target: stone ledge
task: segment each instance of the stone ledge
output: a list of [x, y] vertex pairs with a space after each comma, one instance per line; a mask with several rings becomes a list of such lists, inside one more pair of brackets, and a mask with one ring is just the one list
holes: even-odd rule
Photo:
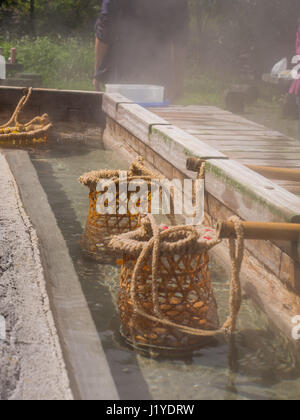
[[40, 254], [37, 235], [23, 207], [16, 184], [4, 155], [0, 153], [0, 169], [1, 177], [0, 192], [1, 196], [0, 209], [0, 276], [1, 280], [0, 297], [0, 315], [5, 317], [6, 340], [0, 337], [0, 400], [72, 400], [73, 398], [58, 336], [46, 289], [46, 282]]
[[98, 334], [92, 318], [70, 255], [66, 244], [50, 206], [46, 195], [41, 185], [36, 172], [26, 151], [6, 151], [6, 156], [19, 188], [24, 206], [38, 235], [40, 251], [47, 284], [47, 290], [66, 365], [72, 388], [75, 398], [85, 400], [115, 400], [120, 399]]
[[119, 106], [123, 104], [132, 104], [133, 102], [122, 95], [118, 93], [110, 94], [103, 93], [103, 97], [102, 106], [102, 110], [105, 114], [113, 119], [117, 119], [117, 115]]
[[[48, 114], [53, 122], [73, 120], [77, 121], [102, 124], [102, 98], [103, 94], [101, 92], [83, 91], [67, 91], [51, 89], [34, 89], [29, 102], [25, 109], [36, 115]], [[0, 111], [13, 111], [23, 94], [24, 87], [12, 87], [0, 86]]]

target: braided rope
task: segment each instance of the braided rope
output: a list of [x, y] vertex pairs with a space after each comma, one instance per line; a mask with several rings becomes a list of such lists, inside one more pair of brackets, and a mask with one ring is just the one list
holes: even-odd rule
[[[190, 226], [177, 226], [171, 227], [167, 230], [163, 231], [159, 231], [159, 236], [160, 240], [159, 247], [160, 255], [181, 254], [195, 253], [195, 254], [208, 251], [220, 242], [217, 238], [209, 242], [200, 236], [202, 227]], [[149, 222], [153, 219], [153, 215], [149, 215], [142, 220], [142, 226], [140, 229], [117, 236], [113, 237], [109, 246], [116, 250], [122, 251], [130, 255], [138, 257], [148, 245], [153, 247], [154, 237], [152, 234], [154, 225]]]
[[[205, 182], [205, 175], [206, 165], [206, 161], [202, 161], [201, 163], [197, 177], [197, 180], [195, 183], [194, 181], [192, 193], [192, 199], [195, 206], [196, 203], [196, 205], [201, 202], [201, 198], [199, 195], [199, 191], [197, 187], [197, 181], [199, 181], [200, 180], [204, 180]], [[195, 216], [198, 210], [199, 209], [195, 210], [194, 215]]]
[[12, 116], [8, 122], [5, 125], [1, 126], [0, 125], [0, 129], [6, 128], [10, 126], [13, 122], [17, 127], [18, 123], [18, 117], [22, 109], [28, 102], [32, 92], [32, 88], [29, 88], [27, 94], [24, 95], [20, 100]]
[[[107, 169], [96, 171], [92, 171], [88, 173], [83, 174], [78, 180], [82, 185], [89, 187], [91, 191], [95, 191], [98, 183], [101, 179], [105, 179], [116, 185], [121, 184], [122, 182], [127, 182], [127, 183], [141, 180], [143, 182], [147, 183], [148, 187], [156, 185], [160, 186], [159, 182], [166, 178], [160, 174], [156, 172], [151, 171], [143, 165], [144, 159], [142, 156], [138, 156], [136, 161], [132, 162], [128, 172], [124, 172], [128, 174], [127, 175], [126, 181], [122, 180], [122, 172], [125, 171]], [[174, 196], [173, 191], [171, 191], [170, 198], [170, 214], [168, 217], [171, 223], [175, 226], [175, 214]], [[110, 183], [105, 185], [109, 187]]]
[[25, 107], [29, 100], [31, 96], [32, 92], [32, 88], [29, 88], [27, 93], [21, 98], [16, 108], [9, 121], [5, 125], [0, 126], [0, 141], [15, 140], [30, 140], [41, 137], [45, 136], [52, 126], [52, 125], [47, 114], [42, 115], [44, 116], [34, 118], [29, 122], [25, 124], [21, 124], [18, 119], [21, 111]]
[[[78, 181], [83, 185], [87, 186], [91, 188], [96, 188], [97, 185], [100, 179], [112, 179], [110, 180], [116, 179], [121, 176], [122, 171], [118, 170], [103, 169], [98, 171], [93, 171], [84, 174], [80, 177]], [[135, 179], [158, 179], [163, 178], [158, 174], [150, 171], [143, 165], [144, 157], [139, 156], [136, 161], [132, 162], [129, 170], [127, 173], [128, 179], [132, 180]]]

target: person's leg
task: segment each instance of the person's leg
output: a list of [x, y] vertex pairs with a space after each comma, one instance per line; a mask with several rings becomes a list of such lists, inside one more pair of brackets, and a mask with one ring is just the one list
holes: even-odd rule
[[177, 44], [175, 48], [175, 83], [174, 90], [175, 98], [178, 99], [184, 95], [184, 89], [185, 73], [186, 63], [187, 53], [186, 48], [185, 46], [181, 44]]

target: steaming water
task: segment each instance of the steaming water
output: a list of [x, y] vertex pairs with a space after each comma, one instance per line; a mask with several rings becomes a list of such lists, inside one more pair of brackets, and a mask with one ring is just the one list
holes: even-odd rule
[[274, 103], [259, 102], [251, 106], [247, 106], [245, 114], [241, 115], [245, 118], [263, 125], [272, 129], [280, 132], [287, 136], [297, 139], [299, 139], [299, 124], [298, 120], [286, 119], [282, 117], [280, 108]]
[[[119, 269], [113, 266], [103, 265], [82, 258], [78, 245], [86, 220], [88, 208], [88, 189], [77, 182], [77, 178], [83, 173], [94, 169], [107, 168], [126, 168], [127, 164], [118, 153], [75, 146], [60, 146], [50, 150], [35, 151], [31, 156], [58, 222], [66, 240], [98, 331], [102, 341], [121, 399], [217, 399], [298, 399], [300, 395], [300, 368], [287, 342], [270, 328], [267, 320], [248, 300], [244, 302], [240, 318], [239, 329], [235, 344], [230, 346], [225, 340], [220, 339], [215, 346], [202, 349], [186, 360], [159, 360], [142, 357], [127, 347], [119, 337], [119, 320], [115, 305], [119, 273]], [[211, 271], [221, 318], [225, 318], [228, 302], [228, 280], [218, 265], [212, 264]]]

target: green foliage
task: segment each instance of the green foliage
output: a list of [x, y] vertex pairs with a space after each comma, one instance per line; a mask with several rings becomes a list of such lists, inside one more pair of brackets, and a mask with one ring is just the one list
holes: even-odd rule
[[94, 56], [94, 52], [93, 41], [83, 40], [73, 37], [65, 38], [61, 37], [51, 38], [46, 36], [33, 39], [26, 37], [10, 42], [0, 40], [0, 44], [4, 49], [5, 55], [8, 59], [10, 47], [17, 47], [18, 62], [24, 65], [24, 71], [38, 73], [42, 74], [44, 86], [49, 88], [78, 89], [92, 89], [92, 83]]
[[[296, 21], [300, 13], [300, 0], [189, 0], [190, 10], [191, 33], [189, 47], [188, 67], [189, 71], [186, 89], [188, 100], [194, 103], [199, 101], [220, 103], [223, 87], [230, 79], [229, 74], [238, 83], [247, 72], [259, 79], [263, 73], [268, 71], [275, 62], [284, 56], [291, 57], [294, 53]], [[93, 26], [99, 11], [101, 0], [0, 0], [0, 45], [8, 59], [10, 46], [18, 47], [18, 60], [25, 65], [25, 71], [42, 73], [45, 87], [86, 89], [91, 87], [91, 80], [93, 72]], [[206, 80], [205, 74], [213, 74], [214, 75]], [[214, 80], [213, 85], [208, 80]]]
[[101, 0], [4, 0], [0, 0], [0, 26], [2, 35], [6, 35], [8, 37], [12, 37], [26, 35], [41, 35], [56, 34], [71, 35], [76, 32], [82, 35], [91, 34], [93, 31], [93, 26], [100, 9]]
[[206, 105], [223, 106], [223, 93], [228, 85], [232, 82], [229, 78], [224, 79], [224, 78], [221, 79], [218, 74], [212, 74], [214, 73], [206, 74], [203, 73], [196, 76], [192, 73], [188, 74], [185, 81], [185, 92], [184, 97], [179, 100], [178, 103], [184, 105]]
[[198, 60], [199, 64], [207, 70], [225, 67], [227, 71], [239, 72], [245, 63], [251, 66], [253, 71], [260, 77], [263, 71], [267, 71], [274, 62], [285, 56], [292, 56], [294, 52], [294, 44], [297, 20], [300, 15], [300, 5], [299, 0], [190, 0], [191, 14], [191, 47], [192, 55]]
[[92, 34], [94, 24], [99, 12], [100, 6], [99, 0], [58, 0], [54, 1], [44, 0], [36, 1], [36, 30], [38, 34], [54, 33], [54, 32], [68, 35], [75, 32], [83, 34]]

